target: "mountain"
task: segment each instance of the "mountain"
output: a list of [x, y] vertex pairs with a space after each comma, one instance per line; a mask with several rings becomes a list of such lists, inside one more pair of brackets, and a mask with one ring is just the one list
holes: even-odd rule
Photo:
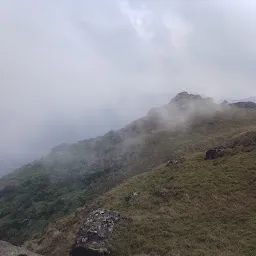
[[[13, 116], [11, 116], [3, 110], [4, 124], [4, 128], [1, 129], [2, 139], [0, 147], [0, 177], [16, 169], [21, 166], [38, 158], [45, 154], [49, 153], [50, 149], [55, 146], [64, 142], [73, 143], [81, 139], [90, 138], [103, 134], [112, 129], [119, 129], [134, 120], [146, 114], [150, 107], [162, 105], [170, 99], [170, 93], [146, 93], [138, 91], [131, 93], [128, 90], [124, 97], [117, 99], [113, 99], [113, 103], [106, 105], [100, 101], [98, 108], [92, 112], [80, 109], [80, 113], [64, 113], [64, 115], [59, 113], [42, 121], [39, 127], [34, 124], [32, 119], [30, 125], [23, 131], [19, 131], [19, 118], [12, 120]], [[10, 126], [15, 127], [11, 132], [9, 128]]]
[[[91, 204], [98, 197], [104, 194], [112, 188], [135, 175], [149, 171], [171, 159], [195, 152], [202, 151], [217, 145], [221, 144], [239, 134], [255, 129], [256, 123], [256, 110], [243, 105], [225, 104], [217, 104], [210, 98], [204, 98], [200, 96], [182, 92], [176, 96], [166, 105], [151, 109], [147, 115], [116, 131], [111, 131], [104, 135], [92, 139], [80, 141], [73, 144], [63, 144], [53, 148], [50, 154], [24, 166], [0, 180], [0, 239], [6, 240], [16, 244], [21, 244], [26, 240], [43, 231], [48, 224], [75, 211], [79, 207]], [[197, 169], [196, 165], [191, 165], [192, 170]]]

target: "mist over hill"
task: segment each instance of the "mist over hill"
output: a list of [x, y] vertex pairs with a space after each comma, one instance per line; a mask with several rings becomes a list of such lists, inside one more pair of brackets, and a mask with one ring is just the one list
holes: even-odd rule
[[0, 4], [0, 16], [2, 27], [2, 39], [0, 43], [0, 82], [1, 86], [0, 115], [1, 122], [0, 133], [0, 175], [7, 172], [21, 164], [46, 154], [53, 147], [64, 142], [68, 143], [100, 135], [114, 129], [118, 129], [138, 118], [146, 114], [147, 110], [159, 103], [164, 104], [175, 94], [181, 91], [210, 95], [216, 99], [239, 99], [255, 95], [255, 24], [254, 1], [212, 1], [197, 1], [189, 4], [185, 1], [168, 1], [126, 0], [101, 2], [101, 0], [73, 1], [60, 1], [52, 0], [39, 1], [27, 0], [23, 2], [12, 0], [3, 0]]
[[21, 141], [18, 137], [16, 141], [13, 137], [11, 133], [4, 139], [3, 144], [0, 148], [0, 176], [4, 175], [29, 162], [41, 157], [43, 155], [47, 154], [51, 149], [59, 144], [76, 142], [76, 141], [95, 137], [106, 133], [111, 130], [116, 130], [121, 128], [132, 121], [146, 114], [149, 108], [162, 105], [169, 100], [172, 95], [167, 93], [160, 94], [148, 94], [147, 93], [140, 95], [138, 94], [125, 96], [111, 106], [101, 109], [93, 111], [91, 115], [86, 114], [77, 116], [74, 114], [73, 118], [66, 118], [61, 115], [57, 115], [54, 119], [47, 121], [41, 128], [26, 127], [25, 129], [31, 130], [31, 134]]
[[185, 154], [208, 148], [224, 141], [242, 131], [247, 131], [256, 126], [256, 107], [249, 104], [218, 104], [211, 98], [185, 92], [181, 92], [170, 100], [164, 105], [152, 108], [148, 111], [146, 115], [126, 125], [120, 129], [109, 131], [104, 135], [89, 139], [81, 140], [75, 143], [63, 143], [53, 148], [49, 154], [29, 163], [5, 176], [0, 181], [0, 239], [10, 241], [15, 244], [20, 244], [27, 239], [42, 231], [47, 224], [74, 211], [78, 207], [88, 204], [97, 197], [133, 175], [149, 171], [171, 158], [179, 157]]
[[[70, 143], [89, 138], [95, 137], [105, 133], [111, 130], [116, 130], [121, 128], [132, 121], [146, 114], [151, 107], [159, 107], [169, 100], [174, 95], [171, 93], [155, 93], [149, 94], [145, 93], [143, 94], [128, 95], [119, 99], [115, 106], [99, 110], [93, 112], [93, 116], [84, 115], [84, 116], [75, 117], [71, 120], [66, 120], [60, 116], [51, 121], [45, 126], [39, 130], [37, 135], [27, 138], [23, 143], [19, 145], [15, 143], [15, 147], [12, 143], [11, 138], [7, 140], [5, 146], [2, 146], [0, 153], [0, 177], [14, 170], [31, 161], [35, 160], [48, 153], [54, 147], [59, 144], [66, 143]], [[254, 97], [250, 97], [239, 100], [229, 99], [231, 103], [252, 101], [256, 102]], [[217, 101], [222, 102], [218, 98]]]

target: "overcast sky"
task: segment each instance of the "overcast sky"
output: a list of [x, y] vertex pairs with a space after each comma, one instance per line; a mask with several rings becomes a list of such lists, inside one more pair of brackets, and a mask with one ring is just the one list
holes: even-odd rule
[[145, 114], [149, 107], [168, 102], [171, 96], [178, 92], [186, 90], [218, 98], [244, 98], [256, 94], [256, 4], [254, 0], [211, 0], [176, 0], [75, 0], [1, 0], [0, 5], [0, 29], [1, 33], [0, 48], [0, 116], [1, 120], [0, 133], [0, 161], [6, 162], [38, 157], [53, 146], [65, 141], [73, 141], [98, 135], [112, 129], [116, 129], [128, 122]]

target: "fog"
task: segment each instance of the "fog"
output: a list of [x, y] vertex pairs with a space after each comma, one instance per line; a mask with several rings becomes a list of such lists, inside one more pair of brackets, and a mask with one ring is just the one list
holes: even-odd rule
[[2, 0], [0, 4], [0, 26], [1, 30], [0, 51], [0, 116], [1, 120], [0, 135], [0, 175], [30, 160], [37, 158], [49, 151], [54, 146], [64, 142], [70, 142], [100, 135], [112, 129], [117, 129], [146, 114], [149, 108], [166, 104], [177, 92], [184, 91], [198, 93], [220, 99], [239, 99], [256, 95], [255, 79], [256, 53], [256, 4], [249, 0], [199, 1], [133, 0], [85, 0], [26, 0], [20, 1]]

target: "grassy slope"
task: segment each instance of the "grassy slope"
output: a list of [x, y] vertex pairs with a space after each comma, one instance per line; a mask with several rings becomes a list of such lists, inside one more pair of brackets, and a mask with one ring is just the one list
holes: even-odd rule
[[[65, 218], [61, 219], [49, 227], [44, 234], [37, 239], [26, 244], [29, 248], [48, 256], [56, 256], [67, 255], [74, 238], [75, 234], [86, 217], [86, 213], [92, 209], [102, 207], [119, 211], [122, 217], [121, 221], [116, 227], [110, 243], [115, 256], [138, 255], [144, 254], [149, 255], [169, 256], [218, 255], [229, 256], [242, 255], [255, 256], [256, 254], [256, 151], [250, 151], [256, 147], [252, 147], [229, 149], [224, 157], [214, 160], [204, 160], [204, 153], [200, 152], [186, 155], [184, 163], [168, 167], [161, 165], [150, 172], [135, 176], [114, 188], [98, 199], [93, 205], [82, 208]], [[251, 136], [246, 136], [242, 133], [226, 141], [231, 144], [256, 139], [256, 132]], [[128, 203], [124, 201], [124, 196], [134, 191], [139, 193], [138, 197]]]
[[[213, 117], [198, 120], [181, 130], [165, 130], [146, 133], [143, 140], [135, 140], [134, 145], [131, 145], [117, 161], [115, 165], [107, 170], [86, 168], [86, 165], [82, 157], [86, 156], [85, 152], [90, 151], [84, 143], [79, 143], [72, 145], [73, 156], [67, 153], [68, 158], [64, 155], [61, 160], [56, 162], [51, 159], [51, 165], [46, 168], [41, 164], [37, 162], [33, 163], [10, 175], [1, 181], [7, 182], [8, 178], [18, 180], [21, 182], [17, 189], [0, 199], [0, 239], [10, 240], [13, 243], [18, 244], [31, 237], [36, 233], [40, 232], [44, 229], [45, 225], [61, 216], [68, 214], [78, 207], [103, 194], [110, 188], [124, 180], [136, 174], [148, 171], [176, 155], [191, 152], [201, 151], [221, 143], [238, 133], [252, 129], [256, 126], [256, 111], [253, 109], [232, 108], [228, 113], [220, 113]], [[102, 162], [102, 158], [116, 155], [119, 147], [111, 145], [112, 150], [108, 151], [110, 142], [107, 137], [104, 137], [105, 142], [97, 146], [100, 157], [99, 162]], [[93, 173], [88, 174], [89, 170]], [[54, 180], [51, 176], [55, 176]]]
[[[116, 255], [132, 255], [143, 253], [154, 255], [236, 255], [256, 255], [256, 152], [242, 152], [234, 155], [212, 161], [205, 161], [202, 153], [190, 155], [185, 162], [176, 167], [160, 167], [152, 172], [134, 177], [123, 184], [107, 193], [103, 200], [106, 208], [113, 209], [121, 212], [123, 218], [114, 235], [111, 243]], [[127, 204], [122, 198], [133, 190], [139, 192], [140, 196]]]

